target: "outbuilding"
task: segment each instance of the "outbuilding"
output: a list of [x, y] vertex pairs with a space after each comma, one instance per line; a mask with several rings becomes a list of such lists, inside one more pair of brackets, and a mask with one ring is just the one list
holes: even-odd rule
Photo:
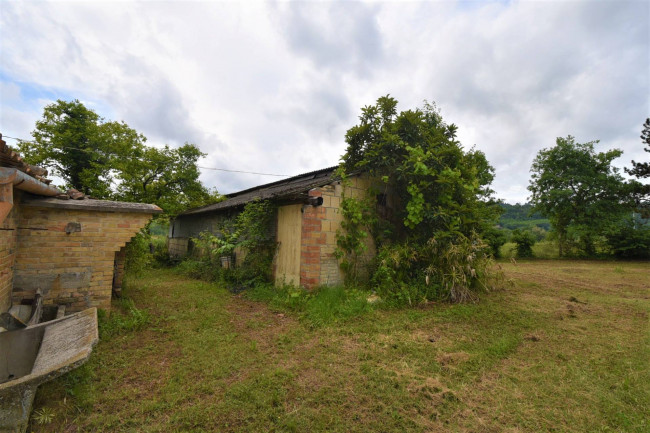
[[[337, 259], [334, 255], [336, 247], [336, 234], [343, 218], [340, 209], [342, 197], [368, 197], [371, 183], [369, 177], [363, 174], [351, 176], [343, 183], [336, 175], [336, 167], [329, 167], [226, 195], [225, 201], [185, 211], [171, 222], [168, 240], [170, 257], [180, 258], [187, 255], [192, 245], [191, 239], [197, 237], [204, 231], [216, 233], [223, 220], [236, 216], [246, 204], [255, 200], [270, 200], [277, 204], [277, 212], [273, 227], [269, 228], [270, 234], [276, 238], [278, 246], [274, 262], [274, 276], [277, 284], [286, 283], [307, 288], [323, 285], [337, 285], [343, 283], [343, 276]], [[367, 254], [375, 254], [371, 245]]]
[[110, 311], [112, 291], [120, 291], [124, 267], [125, 246], [151, 218], [162, 211], [157, 205], [91, 199], [78, 192], [67, 194], [49, 184], [46, 170], [25, 163], [17, 152], [8, 147], [0, 133], [0, 313], [8, 310], [10, 306], [30, 302], [40, 290], [44, 305], [65, 306], [66, 314], [94, 307]]

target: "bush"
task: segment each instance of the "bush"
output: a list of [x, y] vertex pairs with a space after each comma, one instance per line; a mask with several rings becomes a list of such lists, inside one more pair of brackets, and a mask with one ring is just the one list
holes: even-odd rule
[[650, 258], [650, 226], [639, 224], [636, 228], [633, 221], [628, 221], [613, 229], [606, 235], [607, 242], [612, 254], [619, 258], [630, 259], [645, 259]]
[[143, 228], [126, 246], [125, 271], [130, 274], [137, 275], [143, 270], [152, 265], [152, 256], [150, 253], [149, 245], [151, 241], [151, 237]]
[[478, 292], [488, 290], [494, 281], [502, 278], [501, 273], [492, 271], [491, 248], [475, 234], [468, 238], [460, 235], [454, 240], [440, 241], [432, 237], [425, 246], [414, 247], [408, 244], [397, 244], [382, 247], [377, 256], [377, 264], [372, 281], [380, 296], [392, 303], [412, 305], [436, 299], [463, 302], [476, 300]]
[[[258, 284], [271, 282], [273, 278], [273, 270], [272, 266], [275, 252], [277, 246], [271, 230], [273, 219], [275, 215], [275, 206], [267, 201], [254, 201], [246, 205], [243, 211], [236, 218], [224, 221], [215, 235], [207, 231], [200, 234], [198, 238], [192, 238], [193, 247], [192, 254], [181, 263], [180, 268], [182, 272], [190, 276], [211, 281], [220, 281], [227, 284], [236, 291]], [[226, 257], [232, 258], [237, 254], [244, 258], [238, 260], [237, 267], [222, 267], [221, 258]]]
[[500, 248], [506, 243], [507, 239], [507, 235], [505, 230], [496, 228], [492, 228], [488, 229], [483, 233], [483, 237], [485, 241], [489, 246], [491, 250], [492, 254], [494, 258], [501, 258]]
[[534, 235], [530, 232], [517, 229], [513, 231], [511, 240], [515, 243], [516, 247], [516, 256], [519, 258], [528, 258], [533, 257], [533, 253], [532, 246], [536, 243], [536, 239]]

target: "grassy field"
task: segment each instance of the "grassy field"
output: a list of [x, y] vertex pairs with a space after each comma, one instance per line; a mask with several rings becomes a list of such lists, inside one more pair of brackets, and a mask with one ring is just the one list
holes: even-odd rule
[[[557, 243], [550, 241], [541, 241], [535, 243], [532, 248], [534, 257], [540, 259], [555, 259], [559, 258]], [[501, 257], [505, 259], [509, 259], [516, 256], [516, 244], [513, 242], [506, 242], [500, 249]]]
[[131, 282], [127, 295], [134, 301], [116, 303], [116, 312], [102, 326], [103, 337], [86, 367], [39, 388], [31, 423], [32, 431], [181, 432], [337, 431], [346, 432], [438, 431], [443, 432], [650, 432], [650, 263], [557, 261], [502, 263], [514, 286], [484, 295], [479, 303], [468, 305], [431, 304], [415, 309], [370, 309], [360, 316], [319, 326], [304, 317], [235, 295], [215, 285], [189, 279], [172, 270], [152, 271]]

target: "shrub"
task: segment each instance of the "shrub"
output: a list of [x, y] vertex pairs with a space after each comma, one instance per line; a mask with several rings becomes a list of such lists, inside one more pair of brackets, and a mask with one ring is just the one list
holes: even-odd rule
[[125, 271], [130, 274], [137, 275], [143, 270], [149, 267], [152, 263], [152, 257], [149, 250], [149, 244], [151, 241], [151, 236], [143, 229], [134, 237], [131, 240], [126, 246]]
[[[275, 205], [267, 201], [256, 201], [247, 204], [242, 212], [235, 218], [223, 222], [217, 233], [203, 232], [196, 238], [192, 238], [193, 248], [191, 256], [181, 263], [181, 271], [191, 276], [212, 281], [221, 281], [226, 283], [238, 292], [242, 288], [272, 281], [272, 264], [276, 248], [276, 244], [271, 228], [275, 212]], [[222, 267], [221, 258], [226, 257], [232, 258], [236, 253], [240, 254], [241, 259], [236, 267]]]
[[636, 223], [632, 221], [627, 221], [609, 231], [606, 235], [607, 243], [610, 249], [611, 253], [617, 257], [627, 259], [645, 259], [650, 258], [650, 226]]
[[347, 131], [346, 140], [348, 146], [339, 171], [345, 183], [346, 177], [362, 171], [372, 178], [378, 193], [386, 194], [384, 203], [373, 201], [365, 205], [363, 200], [344, 198], [342, 205], [342, 233], [337, 238], [338, 256], [346, 275], [346, 283], [358, 286], [361, 260], [365, 258], [365, 237], [370, 233], [379, 251], [375, 265], [368, 273], [377, 290], [395, 301], [411, 304], [438, 297], [457, 302], [474, 299], [473, 291], [488, 284], [489, 268], [485, 265], [491, 255], [487, 246], [476, 233], [485, 234], [495, 254], [504, 240], [500, 234], [491, 232], [501, 211], [489, 186], [495, 173], [483, 153], [473, 148], [466, 151], [456, 139], [457, 127], [444, 121], [435, 105], [427, 103], [420, 109], [397, 112], [397, 100], [387, 96], [379, 98], [376, 105], [363, 107], [360, 123]]
[[490, 248], [494, 258], [501, 258], [500, 248], [506, 243], [507, 239], [507, 235], [505, 230], [493, 227], [486, 230], [483, 234], [483, 238]]
[[533, 257], [532, 247], [536, 243], [536, 239], [534, 235], [530, 232], [517, 229], [512, 232], [512, 240], [515, 244], [516, 252], [516, 256], [519, 258], [528, 258]]
[[432, 237], [424, 247], [416, 247], [406, 244], [399, 244], [381, 247], [377, 257], [377, 266], [373, 276], [373, 283], [381, 297], [393, 303], [411, 305], [436, 299], [458, 302], [473, 301], [477, 299], [477, 293], [492, 288], [494, 280], [502, 278], [501, 274], [492, 270], [491, 248], [474, 233], [471, 237], [459, 236], [454, 240], [441, 241]]

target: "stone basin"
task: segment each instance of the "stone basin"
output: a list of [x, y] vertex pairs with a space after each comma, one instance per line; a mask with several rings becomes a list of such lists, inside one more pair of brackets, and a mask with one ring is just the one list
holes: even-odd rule
[[62, 318], [16, 330], [0, 333], [0, 432], [25, 432], [36, 390], [40, 384], [55, 378], [83, 364], [89, 357], [93, 347], [98, 342], [97, 312], [94, 307]]

